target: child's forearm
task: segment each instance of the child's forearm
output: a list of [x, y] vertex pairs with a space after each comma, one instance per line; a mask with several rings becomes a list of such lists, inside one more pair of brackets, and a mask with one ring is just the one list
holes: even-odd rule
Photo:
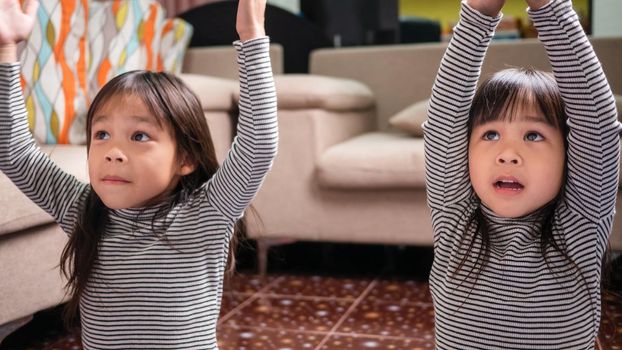
[[530, 15], [539, 34], [539, 38], [547, 51], [552, 68], [564, 102], [570, 129], [568, 140], [568, 172], [566, 190], [566, 198], [571, 207], [581, 214], [594, 220], [600, 220], [611, 215], [614, 210], [615, 199], [618, 189], [619, 135], [620, 125], [617, 119], [614, 99], [599, 61], [572, 8], [572, 2], [565, 0], [552, 0], [548, 5], [538, 10], [530, 10]]
[[209, 189], [211, 193], [208, 197], [213, 205], [221, 210], [226, 216], [237, 220], [243, 212], [257, 192], [276, 154], [278, 138], [276, 92], [273, 79], [269, 54], [269, 38], [263, 37], [244, 42], [238, 41], [234, 43], [238, 54], [240, 89], [239, 112], [237, 134], [227, 157], [222, 166], [213, 177]]
[[468, 147], [467, 128], [470, 108], [486, 51], [500, 17], [486, 16], [463, 2], [459, 23], [455, 28], [453, 36], [442, 60], [432, 91], [428, 113], [428, 120], [425, 125], [425, 149], [428, 204], [433, 208], [440, 208], [469, 198], [470, 187], [468, 175], [467, 151]]
[[0, 45], [0, 63], [12, 63], [17, 62], [17, 46], [14, 44], [2, 44], [4, 45]]

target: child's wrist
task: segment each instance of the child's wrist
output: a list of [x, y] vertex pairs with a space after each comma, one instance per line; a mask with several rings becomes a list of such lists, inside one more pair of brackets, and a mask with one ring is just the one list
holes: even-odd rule
[[17, 62], [17, 45], [15, 44], [0, 44], [0, 63], [12, 63]]
[[255, 30], [247, 31], [239, 33], [240, 41], [245, 42], [254, 39], [266, 36], [266, 34], [264, 29], [257, 29]]

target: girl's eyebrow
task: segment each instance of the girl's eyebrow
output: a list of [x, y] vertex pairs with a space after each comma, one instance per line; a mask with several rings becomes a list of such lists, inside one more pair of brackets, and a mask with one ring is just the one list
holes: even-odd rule
[[102, 122], [107, 120], [109, 118], [105, 115], [95, 115], [92, 120], [92, 124], [95, 124], [101, 121]]

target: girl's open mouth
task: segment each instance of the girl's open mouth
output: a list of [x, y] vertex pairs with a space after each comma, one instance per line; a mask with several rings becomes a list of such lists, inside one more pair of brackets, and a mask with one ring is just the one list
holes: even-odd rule
[[524, 187], [522, 184], [517, 181], [511, 180], [499, 180], [494, 183], [495, 188], [499, 189], [519, 191], [523, 189]]

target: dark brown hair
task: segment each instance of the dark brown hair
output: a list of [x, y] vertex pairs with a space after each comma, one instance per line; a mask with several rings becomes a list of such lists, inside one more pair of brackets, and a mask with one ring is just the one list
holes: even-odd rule
[[[94, 99], [88, 111], [86, 120], [87, 150], [90, 149], [92, 122], [95, 113], [115, 95], [132, 95], [140, 98], [161, 125], [170, 131], [175, 138], [177, 147], [176, 156], [197, 166], [193, 172], [182, 177], [173, 196], [166, 200], [170, 206], [165, 206], [165, 210], [182, 201], [191, 193], [212, 177], [219, 167], [209, 129], [199, 99], [180, 79], [171, 74], [161, 72], [137, 71], [130, 71], [114, 78], [105, 85]], [[79, 309], [79, 301], [84, 292], [98, 254], [99, 245], [107, 227], [109, 210], [91, 187], [87, 200], [67, 244], [62, 252], [60, 266], [62, 273], [67, 279], [66, 289], [71, 298], [65, 309], [65, 319], [67, 324], [73, 323]], [[235, 233], [230, 244], [230, 252], [235, 250]]]

